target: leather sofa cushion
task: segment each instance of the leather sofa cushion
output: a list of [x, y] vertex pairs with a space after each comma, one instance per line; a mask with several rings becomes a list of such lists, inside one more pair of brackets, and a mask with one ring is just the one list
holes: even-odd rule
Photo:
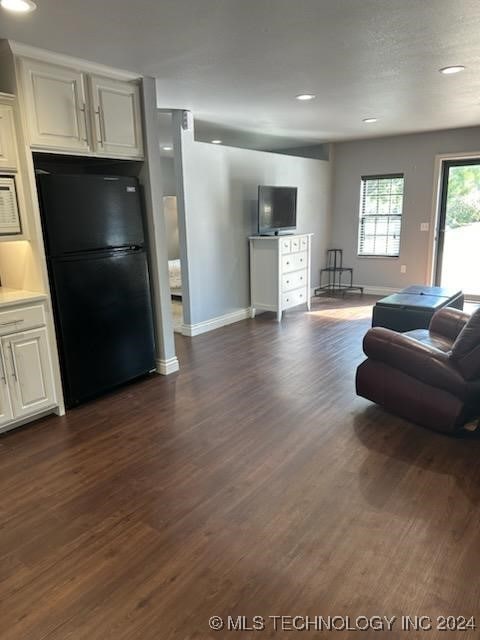
[[455, 308], [447, 307], [434, 314], [430, 323], [429, 330], [431, 332], [448, 338], [453, 343], [469, 320], [471, 315]]
[[365, 354], [373, 360], [384, 363], [430, 385], [443, 389], [461, 398], [465, 398], [468, 393], [466, 382], [456, 367], [452, 364], [449, 353], [421, 342], [408, 335], [395, 332], [384, 328], [377, 327], [369, 330], [364, 338], [363, 345]]
[[411, 337], [421, 343], [447, 353], [452, 350], [452, 340], [450, 340], [445, 336], [433, 333], [426, 329], [418, 329], [404, 333], [404, 335]]
[[471, 380], [480, 376], [480, 307], [474, 313], [468, 322], [462, 330], [453, 345], [451, 357], [462, 374], [467, 380]]

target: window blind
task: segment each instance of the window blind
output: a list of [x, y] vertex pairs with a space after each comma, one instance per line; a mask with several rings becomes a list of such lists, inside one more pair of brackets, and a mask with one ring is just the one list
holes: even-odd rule
[[359, 220], [358, 255], [383, 256], [399, 256], [402, 215], [403, 211], [404, 181], [404, 176], [400, 174], [393, 175], [363, 176], [361, 180], [361, 190]]

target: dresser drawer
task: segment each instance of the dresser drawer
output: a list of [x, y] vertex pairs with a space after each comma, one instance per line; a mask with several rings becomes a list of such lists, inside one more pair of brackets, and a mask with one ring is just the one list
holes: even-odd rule
[[0, 335], [5, 335], [30, 329], [46, 325], [44, 309], [43, 305], [33, 305], [35, 306], [21, 307], [0, 312]]
[[282, 308], [285, 309], [296, 306], [303, 303], [307, 303], [307, 292], [306, 287], [289, 292], [287, 292], [282, 294]]
[[300, 250], [302, 251], [306, 251], [308, 247], [308, 237], [306, 236], [299, 238], [300, 242]]
[[291, 252], [291, 239], [289, 238], [282, 238], [280, 241], [281, 254], [286, 254]]
[[284, 292], [303, 287], [305, 287], [307, 280], [307, 270], [303, 270], [290, 273], [287, 273], [282, 276], [282, 291]]
[[294, 252], [298, 252], [300, 249], [300, 239], [297, 237], [291, 239], [291, 251]]
[[293, 271], [302, 270], [307, 267], [307, 252], [299, 252], [299, 253], [287, 255], [282, 257], [282, 273], [287, 273]]

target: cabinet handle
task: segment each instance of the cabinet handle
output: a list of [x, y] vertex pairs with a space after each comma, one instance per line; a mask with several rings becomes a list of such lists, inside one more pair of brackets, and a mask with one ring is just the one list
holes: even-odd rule
[[103, 117], [103, 113], [101, 109], [101, 106], [99, 105], [97, 110], [95, 110], [95, 113], [98, 117], [99, 128], [100, 140], [98, 140], [98, 143], [103, 146], [105, 140], [104, 121]]
[[5, 371], [5, 367], [3, 358], [3, 354], [0, 350], [0, 363], [1, 371], [0, 376], [4, 383], [5, 384], [7, 384], [6, 376]]
[[15, 358], [11, 344], [9, 342], [8, 347], [10, 350], [12, 362], [12, 376], [18, 383], [18, 379], [17, 372]]
[[88, 143], [88, 127], [87, 120], [86, 105], [87, 104], [83, 103], [83, 106], [79, 108], [80, 112], [84, 113], [83, 114], [85, 131], [85, 137], [78, 136], [80, 137], [78, 138]]

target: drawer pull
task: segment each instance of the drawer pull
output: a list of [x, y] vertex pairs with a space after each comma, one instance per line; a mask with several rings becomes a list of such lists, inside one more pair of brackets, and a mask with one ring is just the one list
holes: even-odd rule
[[12, 345], [10, 343], [8, 346], [10, 350], [12, 362], [12, 375], [17, 382], [18, 382], [17, 372], [16, 367], [15, 357], [13, 351]]
[[288, 280], [287, 279], [286, 284], [289, 284], [290, 281]]
[[290, 262], [288, 261], [286, 262], [287, 266], [290, 265]]
[[2, 380], [5, 384], [7, 383], [5, 371], [5, 367], [3, 359], [3, 355], [0, 351], [0, 361], [1, 371], [0, 376]]
[[0, 323], [0, 326], [6, 326], [18, 324], [24, 322], [24, 319], [17, 319], [19, 320], [14, 320]]

